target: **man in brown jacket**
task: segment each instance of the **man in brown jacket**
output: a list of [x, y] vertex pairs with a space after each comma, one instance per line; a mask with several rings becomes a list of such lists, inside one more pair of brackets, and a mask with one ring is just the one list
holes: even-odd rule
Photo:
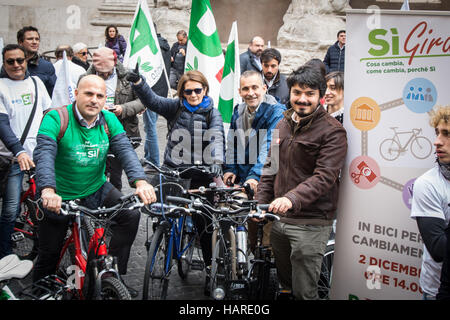
[[280, 282], [283, 287], [291, 290], [296, 299], [317, 299], [317, 285], [320, 273], [322, 259], [335, 217], [338, 197], [339, 172], [343, 165], [347, 150], [346, 132], [340, 123], [326, 112], [319, 102], [326, 90], [326, 81], [320, 72], [308, 66], [302, 66], [291, 74], [287, 80], [290, 93], [290, 100], [287, 104], [288, 110], [284, 113], [285, 117], [277, 125], [279, 138], [273, 138], [270, 154], [266, 161], [258, 188], [257, 196], [259, 203], [270, 203], [269, 210], [279, 215], [281, 219], [272, 226], [271, 241]]

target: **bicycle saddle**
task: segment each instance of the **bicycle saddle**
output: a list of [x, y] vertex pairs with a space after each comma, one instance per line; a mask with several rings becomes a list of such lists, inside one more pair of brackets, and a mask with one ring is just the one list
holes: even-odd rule
[[14, 278], [22, 279], [30, 272], [33, 266], [33, 262], [30, 260], [20, 260], [16, 254], [12, 254], [7, 256], [6, 256], [0, 260], [0, 281], [8, 280]]

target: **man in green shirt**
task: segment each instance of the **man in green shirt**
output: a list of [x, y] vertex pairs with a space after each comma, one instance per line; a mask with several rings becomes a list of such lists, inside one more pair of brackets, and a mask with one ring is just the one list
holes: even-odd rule
[[[81, 79], [75, 92], [75, 103], [67, 106], [68, 124], [63, 136], [59, 137], [61, 122], [59, 113], [55, 110], [48, 112], [43, 120], [38, 133], [35, 153], [37, 186], [41, 196], [45, 214], [44, 218], [40, 223], [40, 239], [38, 257], [34, 270], [33, 281], [54, 273], [68, 224], [68, 218], [59, 214], [62, 200], [81, 199], [81, 205], [93, 208], [102, 206], [109, 207], [115, 205], [122, 194], [109, 183], [104, 175], [107, 153], [109, 148], [120, 161], [128, 177], [130, 186], [136, 187], [136, 193], [146, 205], [157, 200], [153, 187], [145, 181], [146, 176], [135, 152], [130, 143], [120, 122], [113, 113], [103, 110], [106, 99], [106, 86], [104, 80], [95, 75], [88, 75]], [[119, 274], [126, 274], [129, 254], [138, 229], [140, 214], [138, 210], [124, 210], [114, 218], [117, 223], [114, 227], [110, 247], [110, 253], [118, 258]]]

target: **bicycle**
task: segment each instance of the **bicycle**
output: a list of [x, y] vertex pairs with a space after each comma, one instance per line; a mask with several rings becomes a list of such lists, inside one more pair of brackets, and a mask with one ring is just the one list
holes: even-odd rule
[[28, 177], [26, 183], [28, 184], [28, 188], [21, 193], [20, 204], [20, 213], [16, 220], [13, 232], [11, 236], [13, 251], [22, 260], [26, 259], [33, 260], [36, 258], [38, 249], [38, 235], [37, 231], [38, 217], [38, 209], [34, 203], [34, 200], [36, 196], [36, 190], [35, 173], [34, 168], [25, 172]]
[[199, 170], [205, 173], [209, 172], [207, 168], [202, 166], [194, 166], [181, 170], [163, 170], [145, 159], [142, 161], [152, 166], [158, 174], [150, 178], [150, 182], [155, 188], [157, 195], [157, 203], [144, 208], [143, 212], [147, 213], [152, 222], [153, 235], [150, 240], [149, 233], [149, 225], [147, 222], [147, 240], [145, 244], [147, 251], [147, 258], [144, 276], [143, 293], [143, 299], [159, 299], [164, 300], [167, 296], [169, 281], [173, 265], [173, 260], [176, 261], [178, 273], [183, 280], [187, 278], [188, 274], [192, 269], [203, 270], [203, 261], [199, 259], [194, 259], [195, 241], [197, 237], [197, 232], [192, 222], [190, 215], [192, 213], [181, 208], [167, 207], [165, 203], [170, 195], [182, 195], [189, 186], [190, 180], [179, 177], [190, 170]]
[[28, 299], [37, 300], [62, 300], [66, 291], [66, 287], [62, 281], [54, 275], [48, 276], [34, 283], [15, 294], [8, 285], [14, 280], [22, 279], [26, 277], [33, 268], [33, 262], [30, 260], [22, 260], [15, 254], [11, 254], [0, 259], [0, 300], [24, 300]]
[[[71, 227], [62, 249], [57, 267], [57, 275], [66, 281], [69, 286], [70, 299], [90, 299], [113, 300], [132, 300], [126, 287], [120, 279], [117, 264], [117, 258], [109, 255], [105, 238], [111, 221], [120, 210], [132, 210], [144, 205], [138, 200], [136, 195], [130, 194], [120, 198], [120, 202], [112, 207], [93, 210], [80, 205], [74, 200], [63, 202], [60, 213], [71, 217]], [[133, 204], [128, 207], [124, 207], [128, 204]]]
[[[424, 136], [420, 136], [422, 129], [414, 128], [410, 131], [397, 132], [397, 127], [390, 127], [394, 131], [394, 135], [392, 138], [383, 140], [379, 147], [379, 151], [381, 155], [385, 160], [389, 161], [393, 161], [397, 159], [401, 154], [407, 151], [407, 148], [410, 144], [410, 150], [413, 156], [419, 159], [425, 159], [431, 155], [432, 149], [432, 145], [430, 141]], [[403, 146], [398, 136], [402, 134], [411, 134], [408, 140]]]

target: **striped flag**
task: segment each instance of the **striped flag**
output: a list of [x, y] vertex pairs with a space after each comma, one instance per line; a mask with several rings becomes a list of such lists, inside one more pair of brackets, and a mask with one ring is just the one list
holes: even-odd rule
[[73, 84], [70, 77], [69, 68], [68, 62], [65, 49], [63, 52], [63, 58], [61, 66], [57, 75], [57, 77], [52, 95], [52, 99], [51, 108], [61, 107], [72, 103], [75, 99], [74, 93], [76, 84]]
[[209, 84], [209, 95], [213, 100], [217, 107], [224, 63], [224, 58], [216, 25], [209, 0], [192, 0], [190, 23], [185, 66], [185, 71], [193, 70], [197, 70], [203, 73], [207, 79]]
[[139, 71], [146, 79], [147, 83], [151, 88], [160, 79], [165, 69], [163, 60], [152, 18], [149, 11], [147, 1], [145, 0], [139, 0], [135, 13], [131, 27], [126, 52], [124, 58], [124, 66], [130, 69], [134, 69], [137, 62], [139, 65]]
[[239, 44], [238, 37], [237, 22], [234, 20], [229, 37], [226, 53], [222, 80], [220, 90], [220, 94], [218, 108], [221, 113], [224, 123], [230, 123], [234, 106], [242, 101], [239, 94], [240, 78], [240, 67]]

